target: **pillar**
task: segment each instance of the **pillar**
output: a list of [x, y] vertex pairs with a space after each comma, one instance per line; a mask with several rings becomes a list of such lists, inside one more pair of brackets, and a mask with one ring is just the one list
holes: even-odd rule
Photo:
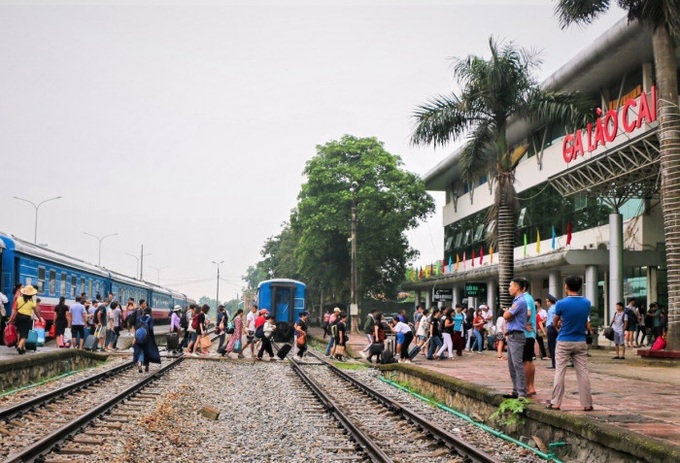
[[588, 265], [585, 269], [584, 296], [591, 301], [591, 307], [597, 307], [598, 299], [598, 267], [595, 265]]
[[460, 304], [461, 303], [459, 295], [459, 288], [458, 286], [454, 284], [452, 288], [453, 298], [452, 303], [452, 305], [454, 308], [456, 304]]
[[563, 297], [563, 285], [561, 277], [561, 274], [560, 270], [552, 270], [549, 274], [549, 294], [553, 295], [558, 300]]
[[658, 302], [658, 267], [654, 266], [648, 266], [647, 269], [647, 308], [653, 302]]
[[[497, 280], [495, 279], [488, 279], [487, 282], [487, 300], [486, 304], [492, 309], [492, 313], [497, 314], [496, 307], [496, 302], [497, 296], [496, 292]], [[495, 316], [494, 319], [495, 321]]]
[[433, 296], [432, 294], [433, 288], [428, 288], [427, 292], [426, 293], [426, 309], [429, 310], [431, 309]]
[[[623, 236], [622, 215], [617, 212], [609, 214], [610, 247], [609, 245], [609, 307], [606, 308], [611, 310], [616, 302], [623, 301]], [[606, 309], [604, 314], [608, 317], [608, 312]]]
[[421, 292], [420, 290], [416, 290], [415, 293], [415, 307], [418, 308], [421, 302]]

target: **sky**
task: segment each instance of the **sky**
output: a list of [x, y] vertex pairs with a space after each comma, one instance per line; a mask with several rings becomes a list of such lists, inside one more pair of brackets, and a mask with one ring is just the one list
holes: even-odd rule
[[[514, 41], [519, 46], [539, 50], [544, 64], [537, 76], [542, 81], [576, 55], [625, 15], [616, 9], [586, 28], [560, 29], [550, 1], [363, 0], [269, 1], [157, 1], [0, 1], [0, 150], [1, 156], [0, 231], [33, 241], [36, 209], [16, 196], [37, 203], [60, 195], [39, 207], [37, 243], [95, 264], [98, 260], [98, 237], [115, 234], [101, 241], [101, 265], [134, 277], [139, 253], [144, 245], [144, 278], [195, 297], [216, 295], [216, 262], [221, 262], [220, 300], [232, 299], [241, 292], [247, 267], [261, 260], [260, 251], [267, 238], [278, 234], [295, 206], [305, 163], [315, 155], [317, 147], [346, 134], [380, 139], [388, 151], [403, 158], [403, 168], [422, 176], [456, 148], [414, 147], [409, 143], [415, 107], [433, 97], [456, 90], [451, 68], [452, 58], [475, 54], [487, 57], [489, 37]], [[437, 203], [436, 213], [408, 234], [411, 246], [422, 253], [414, 265], [428, 264], [443, 255], [442, 193], [431, 192]]]

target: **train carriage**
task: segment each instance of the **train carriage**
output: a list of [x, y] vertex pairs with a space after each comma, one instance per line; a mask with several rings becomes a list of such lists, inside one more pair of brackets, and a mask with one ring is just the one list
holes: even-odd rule
[[261, 282], [258, 286], [257, 291], [258, 308], [267, 309], [274, 317], [277, 328], [274, 333], [274, 340], [280, 342], [286, 342], [292, 340], [294, 332], [294, 324], [305, 309], [305, 301], [306, 285], [299, 281], [288, 279], [274, 279]]
[[1, 279], [0, 291], [6, 294], [9, 300], [7, 307], [9, 315], [13, 297], [12, 290], [16, 284], [32, 285], [38, 290], [37, 297], [41, 299], [40, 310], [49, 327], [54, 322], [54, 308], [58, 303], [60, 296], [66, 297], [66, 304], [74, 304], [76, 296], [85, 293], [87, 298], [93, 298], [99, 295], [104, 296], [111, 291], [109, 272], [89, 263], [43, 247], [0, 233], [0, 239], [4, 246], [0, 267]]

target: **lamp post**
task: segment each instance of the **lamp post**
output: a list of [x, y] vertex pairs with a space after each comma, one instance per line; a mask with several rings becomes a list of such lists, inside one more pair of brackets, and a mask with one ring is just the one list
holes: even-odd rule
[[216, 289], [216, 304], [215, 311], [219, 305], [219, 268], [220, 264], [224, 263], [224, 260], [218, 262], [216, 261], [212, 261], [212, 263], [217, 265], [217, 270]]
[[37, 238], [38, 216], [38, 210], [41, 205], [49, 201], [56, 200], [62, 198], [62, 196], [53, 197], [42, 201], [36, 205], [35, 203], [29, 200], [15, 196], [12, 198], [22, 201], [30, 203], [35, 209], [35, 213], [34, 236], [34, 244], [37, 244]]
[[160, 273], [162, 270], [170, 268], [170, 266], [160, 267], [162, 268], [151, 266], [147, 266], [149, 267], [156, 270], [157, 272], [157, 284], [160, 285]]
[[98, 240], [99, 242], [98, 266], [102, 267], [101, 266], [101, 253], [102, 241], [106, 238], [118, 235], [118, 233], [108, 234], [110, 235], [105, 235], [101, 237], [98, 236], [87, 232], [83, 232], [83, 234], [90, 236]]
[[359, 315], [357, 297], [357, 224], [356, 201], [355, 195], [358, 188], [358, 182], [352, 181], [349, 191], [352, 193], [351, 219], [351, 283], [350, 320], [351, 320], [353, 332], [358, 332], [359, 321], [358, 316]]
[[139, 278], [141, 281], [140, 267], [139, 269], [140, 263], [140, 258], [142, 259], [146, 256], [151, 255], [151, 253], [141, 254], [143, 255], [139, 256], [129, 253], [124, 253], [124, 254], [134, 258], [136, 261], [136, 269], [135, 278]]

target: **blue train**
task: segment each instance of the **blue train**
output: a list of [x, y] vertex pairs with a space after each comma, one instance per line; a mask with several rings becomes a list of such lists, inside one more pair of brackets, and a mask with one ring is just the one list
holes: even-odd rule
[[13, 296], [12, 292], [15, 284], [33, 285], [38, 291], [37, 297], [41, 299], [41, 312], [49, 327], [53, 323], [55, 306], [63, 295], [69, 305], [75, 302], [75, 297], [83, 293], [89, 298], [93, 298], [98, 294], [104, 297], [111, 293], [125, 306], [125, 302], [131, 297], [138, 301], [145, 298], [151, 308], [156, 323], [168, 323], [172, 307], [176, 305], [184, 306], [196, 302], [183, 294], [145, 281], [141, 281], [34, 244], [0, 232], [0, 289], [8, 298], [7, 311], [9, 316]]
[[289, 279], [273, 279], [259, 283], [257, 290], [257, 304], [260, 309], [267, 309], [270, 313], [274, 315], [277, 328], [274, 333], [274, 340], [278, 342], [285, 342], [290, 341], [293, 337], [294, 325], [300, 315], [305, 309], [305, 305], [306, 285], [301, 282]]

